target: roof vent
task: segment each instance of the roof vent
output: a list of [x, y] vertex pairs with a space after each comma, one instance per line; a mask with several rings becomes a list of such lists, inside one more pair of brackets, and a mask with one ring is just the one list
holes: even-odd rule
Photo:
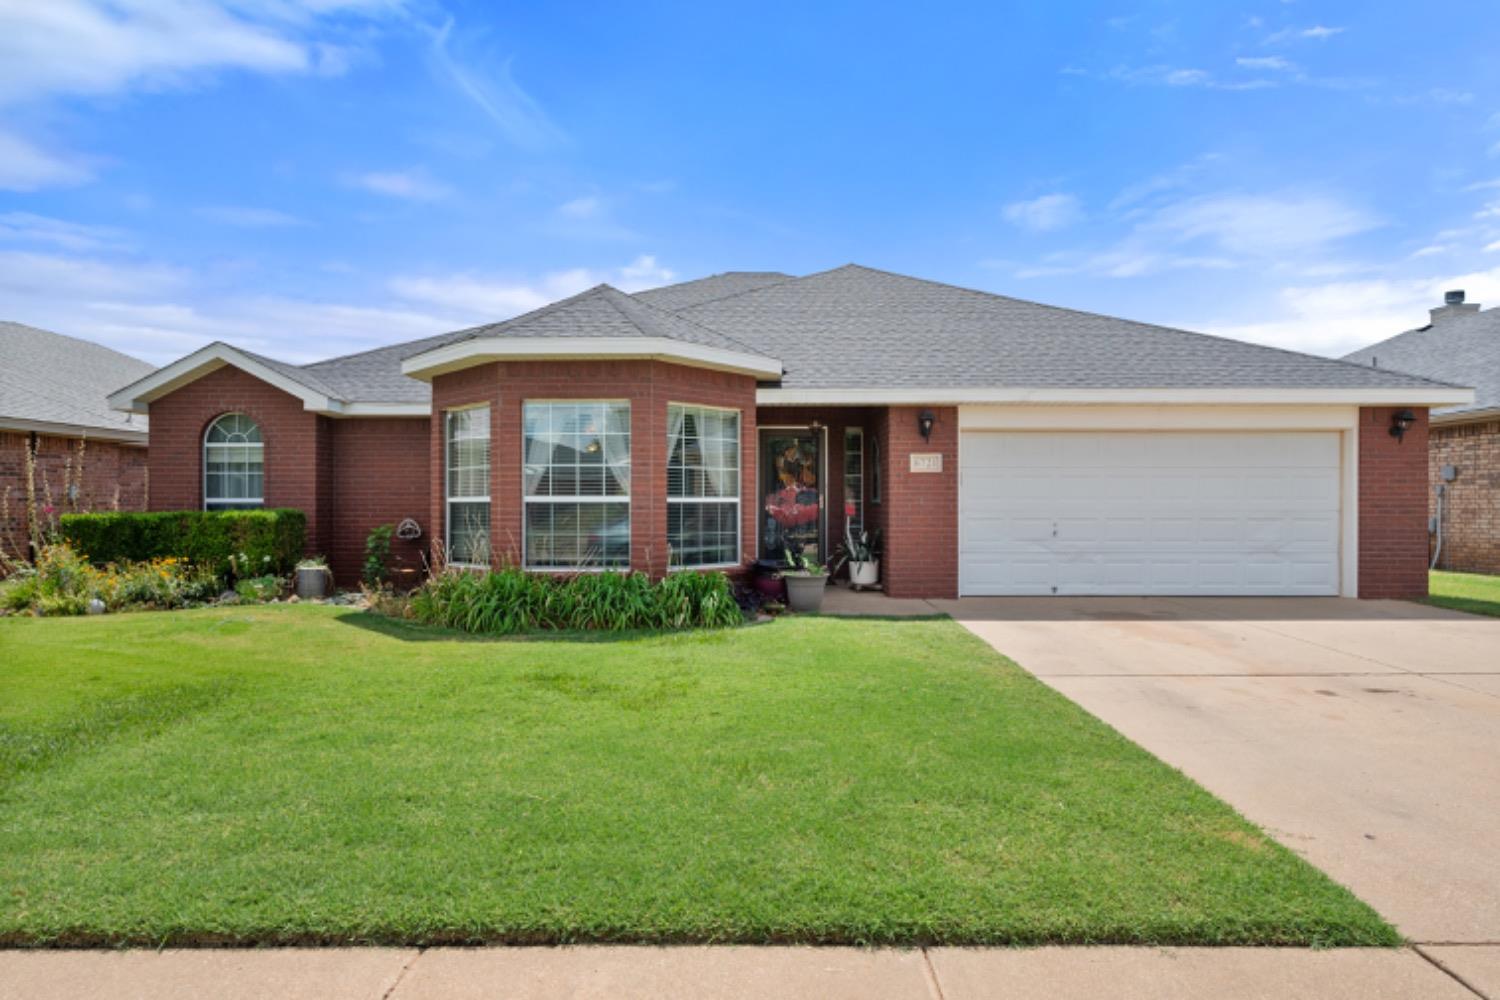
[[1479, 312], [1480, 304], [1466, 302], [1466, 293], [1461, 288], [1444, 292], [1444, 305], [1440, 307], [1429, 310], [1432, 325], [1455, 316]]

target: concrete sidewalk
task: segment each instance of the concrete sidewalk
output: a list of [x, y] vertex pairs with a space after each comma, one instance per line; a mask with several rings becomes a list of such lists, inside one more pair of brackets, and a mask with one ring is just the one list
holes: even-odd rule
[[1145, 1000], [1467, 1000], [1500, 998], [1500, 947], [1375, 950], [1081, 948], [864, 950], [844, 948], [650, 947], [581, 946], [564, 948], [212, 950], [150, 952], [0, 951], [0, 997], [4, 1000], [436, 1000], [542, 1000], [546, 998], [629, 1000], [793, 1000], [798, 997], [825, 1000]]

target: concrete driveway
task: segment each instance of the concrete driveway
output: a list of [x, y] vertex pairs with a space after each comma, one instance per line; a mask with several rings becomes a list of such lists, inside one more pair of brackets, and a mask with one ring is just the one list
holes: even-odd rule
[[[1500, 945], [1500, 621], [1408, 603], [1318, 599], [1015, 598], [931, 602], [1038, 677], [1161, 758], [1198, 781], [1375, 907], [1414, 942]], [[1500, 949], [1458, 950], [1500, 970]]]

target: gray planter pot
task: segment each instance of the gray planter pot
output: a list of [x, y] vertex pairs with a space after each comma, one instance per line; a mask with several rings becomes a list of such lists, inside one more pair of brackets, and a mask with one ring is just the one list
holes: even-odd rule
[[297, 568], [296, 573], [295, 592], [300, 599], [315, 599], [325, 597], [328, 590], [329, 574], [326, 568]]
[[828, 578], [826, 574], [813, 575], [790, 573], [784, 573], [783, 578], [786, 584], [788, 605], [794, 612], [818, 612], [821, 608]]

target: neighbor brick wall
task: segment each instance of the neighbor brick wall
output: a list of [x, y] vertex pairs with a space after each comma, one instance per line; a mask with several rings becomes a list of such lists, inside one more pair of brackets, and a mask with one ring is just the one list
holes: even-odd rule
[[1444, 504], [1442, 549], [1438, 569], [1500, 575], [1500, 419], [1486, 422], [1456, 425], [1435, 425], [1430, 430], [1428, 456], [1429, 488], [1427, 493], [1430, 515], [1437, 515], [1434, 486], [1440, 481], [1439, 472], [1444, 465], [1454, 465], [1458, 471], [1457, 478], [1449, 484]]
[[1428, 410], [1413, 407], [1417, 421], [1400, 441], [1389, 433], [1394, 407], [1361, 408], [1359, 430], [1359, 591], [1360, 598], [1418, 598], [1427, 595], [1428, 528]]
[[332, 516], [331, 419], [305, 411], [301, 400], [237, 368], [225, 366], [186, 385], [150, 404], [150, 510], [202, 509], [203, 436], [209, 424], [223, 413], [238, 412], [248, 415], [261, 426], [264, 442], [266, 506], [298, 508], [307, 515], [307, 552], [326, 554], [333, 540], [329, 522]]
[[424, 535], [414, 542], [392, 538], [392, 569], [413, 568], [420, 570], [430, 534], [430, 420], [425, 417], [411, 418], [353, 418], [332, 420], [330, 472], [332, 478], [330, 508], [331, 539], [327, 552], [337, 584], [352, 587], [361, 577], [366, 535], [380, 524], [398, 524], [407, 517], [416, 520]]
[[[147, 495], [147, 449], [143, 446], [94, 439], [37, 434], [35, 488], [38, 507], [46, 503], [49, 495], [56, 514], [78, 511], [145, 510]], [[12, 557], [23, 555], [30, 533], [26, 520], [26, 493], [25, 455], [31, 435], [26, 432], [0, 430], [0, 550]], [[76, 499], [67, 497], [67, 484], [72, 480], [80, 487]], [[76, 470], [81, 461], [81, 476]]]
[[[894, 597], [956, 598], [958, 586], [958, 419], [955, 407], [891, 407], [877, 420], [883, 444], [884, 477], [882, 515], [888, 527], [884, 535], [885, 558], [882, 567], [887, 593]], [[942, 454], [943, 473], [911, 473], [909, 457], [914, 452]], [[927, 408], [937, 417], [930, 441], [924, 441], [918, 430], [918, 415]]]
[[667, 403], [675, 402], [735, 408], [741, 410], [741, 559], [754, 558], [754, 443], [756, 439], [755, 381], [752, 377], [647, 360], [497, 362], [435, 377], [433, 384], [433, 418], [431, 427], [430, 512], [434, 538], [442, 539], [444, 511], [443, 410], [484, 402], [491, 407], [491, 535], [496, 563], [521, 564], [523, 555], [522, 411], [525, 400], [628, 400], [631, 404], [632, 453], [631, 542], [633, 567], [659, 577], [667, 569], [666, 519]]

